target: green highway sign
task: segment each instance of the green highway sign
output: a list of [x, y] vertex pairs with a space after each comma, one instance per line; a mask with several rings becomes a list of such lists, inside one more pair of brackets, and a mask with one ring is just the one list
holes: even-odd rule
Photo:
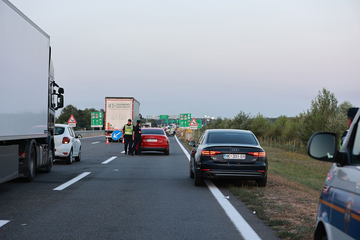
[[104, 117], [102, 112], [91, 112], [91, 127], [103, 127], [103, 119]]
[[164, 120], [162, 119], [166, 120], [169, 119], [169, 115], [160, 115], [159, 119], [160, 117], [160, 120]]
[[196, 121], [198, 124], [197, 129], [201, 129], [202, 126], [201, 119], [197, 119]]
[[180, 120], [179, 118], [179, 123], [180, 127], [189, 127], [189, 126], [191, 119], [191, 113], [183, 113], [185, 114], [180, 114], [179, 116]]

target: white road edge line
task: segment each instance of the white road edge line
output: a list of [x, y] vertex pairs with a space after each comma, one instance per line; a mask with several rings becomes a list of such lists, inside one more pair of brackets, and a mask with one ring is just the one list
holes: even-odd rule
[[114, 156], [105, 161], [100, 164], [106, 164], [112, 161], [118, 157], [116, 156]]
[[97, 144], [101, 142], [98, 141], [97, 142], [93, 142], [90, 144]]
[[[256, 240], [261, 239], [251, 227], [240, 214], [233, 206], [225, 197], [217, 187], [210, 181], [205, 181], [209, 189], [212, 193], [218, 202], [235, 226], [239, 232], [242, 237], [246, 240]], [[175, 139], [187, 157], [190, 162], [190, 155], [180, 142], [177, 137]]]
[[75, 183], [85, 177], [91, 173], [92, 172], [85, 172], [83, 173], [71, 180], [61, 185], [56, 188], [52, 189], [54, 190], [56, 190], [60, 191]]
[[0, 220], [0, 227], [2, 227], [3, 226], [9, 222], [11, 221], [9, 220]]

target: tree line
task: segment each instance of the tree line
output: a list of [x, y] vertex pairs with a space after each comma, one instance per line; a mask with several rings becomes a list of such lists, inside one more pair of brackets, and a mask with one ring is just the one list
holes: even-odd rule
[[204, 131], [207, 129], [228, 129], [242, 129], [252, 131], [258, 138], [262, 137], [266, 137], [286, 139], [296, 140], [300, 141], [307, 142], [313, 133], [322, 131], [335, 132], [338, 137], [348, 128], [347, 123], [347, 112], [349, 108], [354, 106], [350, 102], [346, 101], [340, 104], [333, 93], [323, 88], [318, 94], [315, 99], [311, 101], [311, 108], [294, 117], [281, 116], [275, 119], [271, 119], [267, 118], [260, 113], [255, 116], [248, 115], [242, 111], [233, 118], [218, 118], [203, 127], [200, 131]]
[[[348, 128], [347, 123], [347, 112], [350, 107], [354, 107], [350, 102], [346, 101], [340, 104], [333, 93], [323, 88], [311, 102], [311, 108], [294, 117], [281, 116], [274, 119], [267, 118], [259, 113], [255, 117], [242, 111], [233, 118], [217, 118], [201, 128], [201, 131], [217, 128], [223, 129], [227, 128], [232, 129], [242, 129], [252, 131], [258, 138], [263, 137], [267, 137], [289, 139], [307, 142], [313, 133], [321, 131], [335, 132], [339, 137]], [[62, 123], [66, 124], [72, 114], [77, 121], [76, 130], [83, 129], [91, 130], [91, 112], [104, 112], [104, 109], [97, 110], [93, 108], [81, 110], [71, 105], [67, 105], [61, 112], [60, 116], [57, 118], [56, 123]]]

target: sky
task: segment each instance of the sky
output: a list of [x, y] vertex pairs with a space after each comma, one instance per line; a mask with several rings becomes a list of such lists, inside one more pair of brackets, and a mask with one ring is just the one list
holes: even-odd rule
[[339, 103], [347, 101], [356, 106], [360, 106], [360, 0], [224, 0], [139, 0], [135, 1], [123, 0], [9, 0], [20, 10], [49, 35], [55, 71], [55, 81], [65, 89], [65, 106], [70, 104], [79, 109], [94, 108], [98, 110], [105, 109], [105, 97], [133, 97], [140, 102], [140, 112], [143, 117], [155, 115], [178, 115], [182, 113], [191, 113], [193, 117], [201, 118], [206, 115], [211, 117], [232, 118], [241, 112], [255, 116], [259, 114], [271, 118], [282, 116], [294, 117], [311, 108], [311, 103], [323, 88], [334, 94]]

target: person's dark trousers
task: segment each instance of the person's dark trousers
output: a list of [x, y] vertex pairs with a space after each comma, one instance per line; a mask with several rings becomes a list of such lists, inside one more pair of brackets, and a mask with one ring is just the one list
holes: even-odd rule
[[[136, 137], [134, 138], [133, 149], [133, 154], [136, 150], [137, 155], [141, 155], [141, 136]], [[136, 149], [136, 145], [138, 145], [137, 151]]]
[[132, 135], [124, 135], [124, 146], [125, 154], [128, 154], [126, 153], [130, 154], [132, 150]]

